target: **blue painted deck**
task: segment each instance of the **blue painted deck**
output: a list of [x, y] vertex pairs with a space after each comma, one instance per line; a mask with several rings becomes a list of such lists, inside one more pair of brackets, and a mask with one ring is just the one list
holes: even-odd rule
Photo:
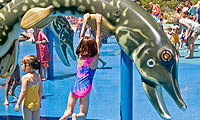
[[[100, 57], [107, 62], [106, 69], [98, 69], [95, 75], [93, 84], [93, 88], [90, 95], [90, 105], [87, 120], [120, 120], [120, 49], [114, 37], [110, 37], [107, 44], [103, 44], [101, 50]], [[163, 89], [164, 96], [167, 107], [172, 116], [173, 120], [200, 120], [200, 112], [199, 108], [200, 104], [199, 100], [200, 98], [200, 79], [199, 81], [200, 75], [200, 51], [197, 47], [195, 49], [194, 59], [184, 59], [183, 56], [187, 54], [183, 52], [184, 50], [180, 50], [181, 55], [179, 67], [179, 84], [183, 98], [188, 106], [187, 110], [183, 112], [177, 107], [172, 99], [168, 95]], [[54, 72], [55, 78], [52, 80], [43, 81], [42, 84], [43, 88], [43, 92], [41, 114], [41, 120], [56, 120], [60, 118], [65, 110], [67, 106], [67, 101], [71, 85], [75, 78], [76, 68], [76, 61], [74, 61], [69, 57], [71, 65], [70, 67], [64, 66], [54, 51]], [[134, 74], [133, 72], [133, 82], [134, 86], [133, 91], [133, 104], [134, 108], [133, 112], [134, 120], [162, 120], [157, 113], [149, 101], [143, 89], [141, 81], [139, 74], [133, 65]], [[17, 100], [16, 100], [9, 96], [10, 105], [6, 106], [3, 105], [4, 101], [5, 91], [5, 79], [1, 79], [0, 84], [4, 86], [0, 88], [0, 120], [22, 120], [21, 108], [19, 112], [15, 112], [14, 109]], [[21, 65], [20, 61], [22, 57], [28, 54], [36, 54], [35, 45], [28, 41], [26, 42], [20, 43], [19, 64]], [[15, 91], [16, 96], [19, 96], [21, 85], [19, 85]], [[75, 107], [74, 112], [79, 113], [79, 103], [77, 103]], [[78, 42], [77, 35], [76, 34], [74, 43], [76, 49]], [[101, 63], [99, 63], [99, 67], [101, 67]], [[21, 76], [23, 74], [21, 70]], [[199, 40], [197, 42], [198, 46]]]

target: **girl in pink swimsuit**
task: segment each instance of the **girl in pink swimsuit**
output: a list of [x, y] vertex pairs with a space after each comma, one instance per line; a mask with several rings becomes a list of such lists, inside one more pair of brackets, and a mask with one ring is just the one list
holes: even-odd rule
[[[92, 14], [91, 14], [88, 13], [83, 16], [83, 24], [81, 32], [79, 44], [77, 48], [76, 53], [78, 56], [77, 75], [76, 79], [73, 84], [69, 95], [67, 109], [64, 114], [60, 119], [60, 120], [64, 120], [71, 116], [72, 114], [72, 120], [81, 119], [85, 119], [87, 114], [89, 103], [89, 94], [92, 88], [92, 82], [95, 72], [97, 68], [99, 55], [100, 47], [100, 24], [102, 16], [99, 14], [97, 14], [95, 15], [97, 26], [96, 40], [92, 37], [83, 37], [85, 36], [85, 32], [86, 24], [88, 20]], [[77, 114], [73, 112], [74, 107], [78, 98], [80, 98], [80, 113]]]

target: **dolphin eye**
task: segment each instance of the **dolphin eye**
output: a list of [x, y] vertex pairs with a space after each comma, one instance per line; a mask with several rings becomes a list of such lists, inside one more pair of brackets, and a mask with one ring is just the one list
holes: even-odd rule
[[171, 60], [173, 55], [172, 54], [170, 51], [166, 50], [165, 50], [163, 51], [162, 51], [161, 55], [161, 59], [166, 62], [170, 61]]
[[151, 59], [150, 58], [147, 62], [147, 66], [151, 68], [155, 67], [155, 60]]
[[113, 11], [113, 15], [117, 18], [120, 17], [121, 13], [120, 9], [116, 9]]

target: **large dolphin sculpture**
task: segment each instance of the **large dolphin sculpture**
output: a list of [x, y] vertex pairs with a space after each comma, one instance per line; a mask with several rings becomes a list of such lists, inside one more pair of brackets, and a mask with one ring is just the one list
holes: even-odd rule
[[[3, 77], [10, 74], [13, 68], [8, 66], [13, 66], [14, 62], [10, 61], [9, 57], [13, 48], [15, 39], [17, 38], [16, 33], [21, 33], [17, 31], [19, 31], [20, 27], [20, 20], [23, 16], [21, 26], [25, 29], [29, 28], [40, 23], [40, 21], [47, 19], [49, 16], [66, 15], [82, 15], [87, 12], [92, 13], [99, 13], [103, 15], [103, 23], [101, 27], [101, 30], [106, 33], [112, 32], [115, 36], [119, 45], [134, 62], [141, 76], [144, 89], [149, 99], [159, 114], [163, 119], [172, 119], [166, 107], [164, 102], [161, 88], [163, 87], [173, 99], [179, 108], [183, 110], [186, 109], [186, 105], [183, 100], [181, 96], [178, 84], [177, 77], [177, 69], [178, 65], [179, 53], [175, 48], [170, 42], [167, 37], [163, 31], [159, 26], [153, 19], [150, 14], [146, 12], [143, 8], [139, 6], [135, 3], [128, 0], [13, 0], [0, 10], [0, 60], [1, 64], [0, 69], [0, 76]], [[90, 26], [95, 27], [94, 20], [89, 23]]]

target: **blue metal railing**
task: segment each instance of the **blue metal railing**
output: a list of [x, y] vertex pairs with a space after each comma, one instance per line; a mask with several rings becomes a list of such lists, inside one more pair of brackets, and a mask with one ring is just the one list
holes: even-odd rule
[[121, 94], [120, 98], [121, 96], [120, 110], [121, 120], [132, 120], [133, 118], [133, 63], [132, 61], [122, 49], [121, 52]]
[[48, 27], [45, 27], [44, 29], [44, 33], [45, 33], [49, 41], [48, 45], [51, 57], [51, 61], [49, 61], [49, 66], [47, 70], [48, 75], [47, 73], [47, 79], [53, 79], [54, 77], [54, 71], [53, 56], [53, 37], [54, 37], [51, 31]]

